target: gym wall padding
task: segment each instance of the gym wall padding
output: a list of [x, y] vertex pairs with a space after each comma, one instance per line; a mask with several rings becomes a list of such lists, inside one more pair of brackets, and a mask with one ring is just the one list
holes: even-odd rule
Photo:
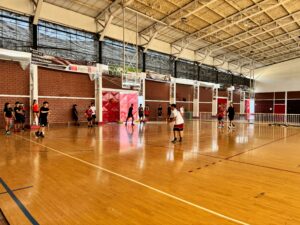
[[118, 92], [103, 91], [102, 94], [102, 100], [103, 104], [102, 108], [103, 116], [103, 122], [118, 122], [120, 119], [120, 93]]

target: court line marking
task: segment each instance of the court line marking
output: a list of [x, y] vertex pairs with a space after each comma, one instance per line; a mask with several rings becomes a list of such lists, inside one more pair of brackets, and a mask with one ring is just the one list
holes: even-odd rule
[[4, 181], [1, 177], [0, 180], [0, 182], [4, 188], [10, 196], [20, 209], [27, 218], [31, 223], [31, 224], [35, 225], [39, 225], [39, 224], [35, 219], [30, 213], [27, 209], [23, 204], [16, 196], [6, 183]]
[[225, 158], [227, 160], [229, 160], [233, 158], [249, 152], [252, 151], [253, 151], [266, 146], [280, 141], [287, 139], [291, 137], [296, 136], [300, 134], [299, 132], [292, 134], [288, 136], [279, 138], [271, 141], [262, 145], [255, 147], [252, 148], [242, 152], [236, 154]]
[[[28, 186], [24, 187], [15, 189], [12, 189], [13, 192], [20, 191], [20, 190], [24, 190], [34, 187], [32, 186]], [[0, 192], [0, 195], [7, 194], [8, 194], [7, 190], [6, 192]]]
[[131, 182], [149, 189], [163, 195], [180, 202], [199, 209], [206, 212], [226, 220], [229, 221], [233, 222], [237, 224], [246, 225], [250, 225], [250, 224], [230, 217], [217, 212], [199, 205], [195, 204], [191, 202], [178, 197], [148, 185], [133, 179], [123, 175], [102, 167], [78, 158], [48, 146], [44, 145], [32, 140], [19, 135], [14, 135], [40, 146], [47, 148], [52, 151], [65, 156], [69, 158], [82, 163], [101, 170]]

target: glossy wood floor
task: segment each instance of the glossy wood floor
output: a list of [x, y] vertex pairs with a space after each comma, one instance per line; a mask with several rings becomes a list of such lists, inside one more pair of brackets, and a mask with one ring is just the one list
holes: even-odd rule
[[43, 140], [34, 138], [34, 133], [26, 132], [0, 137], [0, 207], [11, 224], [74, 224], [133, 225], [137, 224], [188, 225], [218, 225], [241, 224], [266, 225], [300, 225], [300, 129], [239, 124], [235, 131], [219, 130], [215, 122], [190, 121], [186, 123], [184, 142], [175, 144], [170, 143], [172, 133], [169, 125], [165, 123], [149, 123], [144, 126], [126, 127], [124, 125], [108, 124], [98, 128], [75, 127], [50, 129]]

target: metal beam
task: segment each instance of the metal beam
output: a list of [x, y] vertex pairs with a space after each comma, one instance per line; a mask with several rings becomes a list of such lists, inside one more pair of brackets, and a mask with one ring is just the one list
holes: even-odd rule
[[[125, 5], [121, 4], [123, 1], [121, 0], [116, 0], [112, 3], [102, 11], [102, 12], [98, 14], [96, 18], [95, 18], [97, 22], [102, 25], [103, 27], [103, 29], [97, 33], [101, 33], [100, 40], [101, 41], [103, 41], [108, 30], [110, 25], [111, 25], [112, 21], [116, 15], [122, 12], [123, 7], [125, 8], [133, 2], [135, 0], [129, 0], [125, 2], [124, 0], [124, 4]], [[100, 21], [100, 20], [103, 16], [107, 18], [108, 19], [105, 19], [104, 25], [101, 24]], [[113, 8], [114, 7], [116, 8]]]
[[[271, 10], [286, 2], [292, 0], [278, 0], [278, 3], [274, 4], [270, 4], [270, 3], [274, 3], [273, 1], [269, 0], [263, 0], [251, 6], [234, 14], [215, 23], [209, 26], [191, 34], [172, 43], [173, 44], [175, 44], [182, 41], [183, 40], [187, 40], [187, 44], [183, 47], [186, 48], [191, 44], [197, 41], [213, 35], [227, 28], [242, 22], [246, 21], [246, 20], [256, 16], [265, 12], [266, 11]], [[262, 10], [261, 11], [262, 6], [267, 3], [271, 5]]]
[[110, 15], [108, 19], [105, 24], [104, 28], [101, 32], [101, 35], [99, 40], [102, 41], [103, 41], [105, 37], [109, 27], [112, 22], [112, 21], [114, 17], [113, 15]]
[[[160, 22], [156, 22], [153, 24], [149, 26], [140, 32], [140, 34], [146, 34], [150, 33], [149, 42], [153, 40], [158, 34], [166, 30], [167, 28], [172, 26], [178, 22], [181, 21], [182, 18], [186, 18], [203, 9], [208, 6], [208, 5], [218, 1], [219, 0], [210, 0], [204, 4], [199, 2], [199, 0], [195, 0], [191, 2], [176, 10], [172, 13], [163, 18]], [[151, 43], [149, 44], [148, 42], [147, 47], [148, 48], [149, 48]], [[158, 28], [159, 25], [163, 25], [164, 26]], [[162, 23], [167, 24], [165, 25], [162, 24]], [[192, 9], [189, 8], [194, 8]]]
[[113, 7], [118, 5], [122, 3], [122, 0], [116, 0], [114, 1], [102, 11], [94, 18], [97, 20], [98, 20], [104, 16], [107, 12], [111, 12]]
[[[271, 22], [258, 27], [256, 27], [248, 31], [244, 32], [215, 44], [213, 44], [204, 48], [199, 49], [199, 52], [200, 51], [206, 48], [210, 48], [213, 51], [217, 51], [221, 50], [225, 48], [250, 39], [255, 37], [256, 36], [270, 32], [274, 30], [282, 28], [287, 26], [296, 22], [295, 20], [291, 20], [288, 22], [285, 21], [288, 19], [292, 19], [292, 17], [297, 15], [300, 16], [300, 10], [293, 14], [285, 16]], [[282, 22], [286, 22], [285, 23], [280, 25], [278, 24]], [[296, 20], [299, 22], [300, 18]]]
[[34, 14], [33, 23], [35, 25], [37, 25], [39, 20], [40, 14], [42, 8], [43, 2], [43, 0], [38, 0], [38, 2], [37, 2]]
[[[180, 8], [176, 10], [172, 13], [163, 18], [164, 19], [160, 20], [168, 25], [164, 27], [159, 30], [159, 32], [163, 32], [169, 26], [171, 26], [175, 24], [180, 21], [181, 21], [181, 18], [186, 18], [203, 9], [208, 6], [208, 5], [218, 1], [219, 0], [207, 0], [209, 1], [203, 4], [199, 0], [195, 0], [193, 1], [192, 1]], [[153, 24], [141, 31], [141, 34], [144, 34], [149, 33], [151, 29], [156, 28], [157, 25], [160, 25], [157, 22]], [[182, 13], [185, 11], [186, 11], [186, 13]], [[189, 9], [192, 8], [193, 8], [193, 10]]]
[[[270, 46], [271, 47], [278, 44], [277, 39], [282, 39], [282, 42], [285, 42], [295, 38], [292, 36], [299, 37], [300, 35], [300, 29], [296, 29], [296, 30], [291, 31], [288, 33], [284, 33], [267, 39], [260, 41], [258, 41], [250, 45], [248, 45], [246, 46], [230, 52], [244, 55], [251, 51], [255, 48], [255, 50], [259, 51], [263, 51], [263, 49], [267, 48]], [[215, 57], [220, 57], [227, 53], [223, 53], [223, 54], [216, 55]], [[269, 44], [269, 46], [266, 46], [265, 43], [266, 42], [270, 43]]]

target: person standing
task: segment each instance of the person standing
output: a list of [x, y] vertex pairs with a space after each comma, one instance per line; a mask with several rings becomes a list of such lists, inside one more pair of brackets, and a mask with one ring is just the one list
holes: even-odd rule
[[19, 132], [20, 131], [20, 127], [22, 114], [20, 108], [20, 102], [16, 102], [15, 104], [14, 111], [15, 118], [14, 125], [14, 130], [15, 132]]
[[183, 117], [184, 117], [184, 107], [182, 105], [180, 108], [180, 112]]
[[133, 105], [132, 103], [128, 111], [128, 114], [125, 124], [127, 126], [128, 119], [131, 118], [132, 120], [132, 126], [134, 126], [134, 122], [133, 109]]
[[78, 106], [75, 104], [74, 104], [72, 108], [72, 116], [74, 123], [75, 121], [75, 126], [79, 126], [80, 125], [78, 121], [78, 112], [76, 107]]
[[235, 128], [235, 124], [233, 122], [235, 114], [235, 110], [233, 104], [234, 103], [230, 103], [230, 105], [228, 109], [227, 110], [228, 117], [230, 124], [229, 122], [229, 127], [228, 127], [229, 129], [234, 128]]
[[8, 103], [5, 103], [4, 107], [3, 112], [5, 123], [5, 133], [6, 135], [10, 135], [10, 130], [12, 123], [12, 122], [15, 117], [14, 112], [10, 104], [10, 103], [6, 102]]
[[92, 116], [92, 123], [93, 125], [96, 124], [96, 108], [94, 103], [91, 104]]
[[33, 100], [32, 108], [33, 116], [33, 123], [34, 125], [38, 125], [39, 121], [38, 122], [39, 112], [39, 106], [37, 102], [37, 100]]
[[20, 124], [20, 128], [23, 130], [21, 131], [25, 131], [25, 120], [26, 118], [25, 105], [22, 103], [19, 104], [20, 118], [19, 120]]
[[168, 115], [167, 119], [169, 120], [172, 112], [170, 103], [167, 109], [167, 117]]
[[88, 123], [88, 127], [93, 127], [93, 118], [92, 114], [93, 115], [92, 107], [91, 104], [85, 112], [85, 116], [87, 119]]
[[145, 121], [149, 121], [150, 111], [150, 109], [148, 105], [146, 105], [144, 110], [145, 120]]
[[224, 109], [223, 105], [219, 105], [218, 110], [218, 128], [223, 128], [224, 126]]
[[144, 109], [142, 105], [141, 103], [138, 109], [139, 115], [139, 119], [140, 123], [143, 122], [144, 116]]
[[174, 126], [173, 130], [174, 138], [172, 142], [175, 143], [177, 142], [177, 138], [176, 133], [178, 133], [179, 138], [179, 142], [182, 142], [182, 136], [184, 125], [184, 120], [181, 114], [176, 108], [176, 104], [172, 104], [171, 107], [172, 115], [171, 113], [170, 120], [171, 122], [174, 121]]
[[161, 105], [162, 104], [159, 104], [158, 111], [158, 118], [161, 118], [162, 117], [162, 113], [163, 109]]
[[48, 117], [50, 113], [49, 104], [46, 100], [44, 103], [43, 101], [43, 105], [40, 109], [39, 114], [39, 121], [40, 127], [38, 131], [34, 134], [38, 137], [40, 137], [44, 138], [45, 132], [45, 127], [48, 126]]

